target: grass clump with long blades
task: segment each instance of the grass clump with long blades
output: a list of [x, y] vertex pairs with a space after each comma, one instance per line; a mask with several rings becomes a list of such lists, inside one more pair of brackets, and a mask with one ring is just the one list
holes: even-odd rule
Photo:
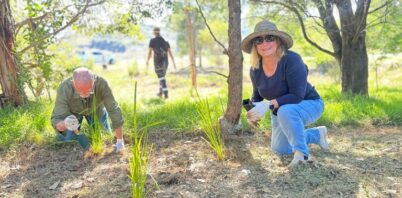
[[102, 153], [103, 149], [103, 141], [101, 135], [101, 131], [102, 129], [97, 112], [96, 111], [97, 107], [96, 100], [96, 95], [94, 95], [93, 99], [92, 108], [93, 122], [93, 126], [90, 126], [90, 130], [91, 146], [91, 150], [94, 154], [98, 154]]
[[201, 119], [200, 122], [201, 127], [207, 137], [207, 139], [206, 140], [203, 136], [202, 138], [213, 150], [216, 153], [219, 160], [224, 160], [225, 156], [224, 155], [224, 144], [221, 137], [221, 131], [220, 133], [219, 123], [218, 119], [213, 119], [212, 116], [213, 118], [211, 111], [208, 101], [208, 99], [201, 99], [199, 95], [197, 94], [198, 95], [198, 99], [196, 105], [197, 112]]
[[144, 197], [145, 190], [145, 186], [147, 179], [147, 169], [148, 165], [152, 152], [152, 145], [148, 145], [147, 126], [141, 132], [138, 128], [137, 121], [137, 103], [136, 98], [137, 86], [137, 82], [135, 83], [134, 98], [134, 105], [133, 110], [134, 108], [133, 123], [133, 130], [131, 134], [130, 141], [130, 150], [132, 155], [129, 159], [130, 174], [129, 177], [131, 181], [132, 185], [132, 197], [137, 198]]

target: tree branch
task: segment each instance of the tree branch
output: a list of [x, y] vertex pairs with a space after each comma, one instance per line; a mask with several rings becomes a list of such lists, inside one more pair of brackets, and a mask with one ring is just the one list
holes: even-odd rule
[[387, 6], [393, 2], [392, 0], [385, 2], [384, 4], [370, 11], [368, 11], [368, 14], [371, 14]]
[[226, 79], [230, 78], [226, 75], [216, 71], [208, 70], [203, 69], [205, 68], [201, 68], [199, 69], [206, 73], [214, 73], [223, 77], [228, 78]]
[[335, 53], [323, 48], [320, 46], [315, 42], [308, 37], [304, 23], [301, 15], [295, 7], [291, 6], [281, 2], [273, 1], [255, 0], [251, 0], [253, 1], [259, 3], [257, 2], [263, 3], [276, 4], [284, 7], [288, 9], [294, 13], [298, 19], [302, 30], [303, 36], [307, 41], [309, 43], [321, 51], [335, 57]]
[[15, 34], [17, 35], [21, 27], [23, 27], [25, 25], [32, 23], [36, 21], [41, 20], [47, 17], [49, 13], [48, 11], [47, 13], [46, 13], [41, 16], [32, 18], [28, 18], [22, 21], [15, 24], [16, 33]]
[[[390, 1], [371, 11], [369, 11], [369, 14], [374, 12], [384, 7], [385, 7], [385, 11], [384, 14], [367, 23], [366, 28], [364, 29], [368, 29], [378, 25], [387, 23], [389, 24], [393, 24], [388, 21], [387, 22], [387, 17], [389, 13], [388, 8], [389, 10], [389, 3], [392, 3], [392, 1]], [[378, 22], [376, 21], [381, 20]], [[383, 19], [385, 20], [382, 20]]]
[[38, 67], [39, 65], [36, 63], [21, 62], [22, 65], [26, 65], [29, 66], [25, 68], [30, 69]]
[[324, 29], [325, 29], [325, 27], [317, 21], [317, 19], [322, 20], [321, 17], [317, 16], [314, 16], [307, 11], [303, 13], [305, 14], [305, 16], [313, 19], [314, 23], [318, 26]]
[[72, 17], [68, 23], [52, 33], [49, 33], [44, 36], [41, 38], [36, 42], [32, 43], [23, 49], [18, 52], [17, 53], [17, 54], [21, 54], [25, 52], [31, 48], [37, 46], [38, 44], [38, 43], [42, 42], [49, 37], [57, 35], [57, 34], [65, 29], [70, 26], [78, 20], [80, 15], [84, 14], [89, 7], [96, 6], [102, 4], [106, 2], [106, 0], [103, 0], [96, 3], [91, 3], [93, 4], [88, 3], [91, 1], [87, 1], [83, 8], [83, 9], [78, 12]]
[[370, 5], [370, 0], [359, 0], [357, 4], [357, 7], [355, 16], [357, 19], [360, 18], [359, 23], [356, 29], [355, 35], [353, 36], [352, 43], [355, 43], [358, 39], [360, 35], [366, 28], [368, 12]]
[[[50, 12], [46, 12], [41, 16], [36, 17], [32, 18], [30, 17], [22, 21], [15, 24], [15, 29], [17, 29], [16, 33], [22, 26], [23, 26], [28, 24], [34, 22], [41, 20], [47, 17], [49, 14], [66, 10], [70, 7], [74, 6], [72, 5], [68, 5], [61, 9], [57, 9], [53, 10]], [[89, 7], [93, 6], [93, 4], [88, 4], [88, 8]], [[99, 5], [99, 3], [95, 3], [94, 5]], [[84, 4], [83, 6], [85, 6]]]
[[321, 22], [323, 24], [323, 28], [325, 31], [332, 44], [333, 50], [337, 60], [339, 60], [341, 55], [342, 47], [342, 41], [341, 32], [339, 28], [333, 15], [333, 4], [329, 1], [331, 0], [325, 0], [325, 3], [320, 0], [313, 0], [313, 2], [318, 10]]
[[[371, 21], [367, 24], [365, 29], [368, 29], [378, 25], [387, 23], [389, 24], [393, 24], [388, 21], [387, 20], [387, 15], [390, 13], [386, 12], [384, 15], [380, 16], [375, 19]], [[384, 20], [382, 20], [380, 19], [384, 18]], [[377, 20], [381, 20], [378, 22], [375, 21], [379, 21]]]
[[213, 33], [208, 23], [207, 22], [205, 17], [203, 13], [200, 5], [198, 1], [199, 0], [195, 0], [199, 9], [199, 11], [204, 21], [204, 22], [208, 29], [210, 33], [213, 38], [224, 50], [224, 52], [223, 53], [227, 55], [228, 55], [228, 51], [226, 47], [220, 42], [217, 39]]

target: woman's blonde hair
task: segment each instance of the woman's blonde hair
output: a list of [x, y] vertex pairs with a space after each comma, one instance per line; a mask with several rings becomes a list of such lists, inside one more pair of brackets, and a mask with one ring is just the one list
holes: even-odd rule
[[[250, 55], [251, 57], [250, 62], [251, 60], [251, 67], [254, 69], [259, 69], [260, 63], [260, 61], [262, 57], [259, 55], [255, 44], [253, 44], [252, 47]], [[279, 61], [283, 56], [285, 53], [286, 48], [282, 41], [281, 42], [280, 38], [276, 37], [277, 46], [276, 54]]]

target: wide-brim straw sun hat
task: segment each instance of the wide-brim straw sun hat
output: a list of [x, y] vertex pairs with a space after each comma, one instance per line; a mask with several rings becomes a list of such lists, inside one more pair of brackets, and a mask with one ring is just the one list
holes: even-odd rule
[[241, 46], [242, 50], [247, 53], [250, 53], [253, 45], [253, 39], [259, 36], [266, 35], [271, 35], [279, 37], [286, 48], [287, 49], [291, 48], [293, 44], [293, 41], [290, 35], [285, 32], [278, 30], [278, 29], [274, 23], [265, 20], [256, 24], [253, 32], [243, 39]]

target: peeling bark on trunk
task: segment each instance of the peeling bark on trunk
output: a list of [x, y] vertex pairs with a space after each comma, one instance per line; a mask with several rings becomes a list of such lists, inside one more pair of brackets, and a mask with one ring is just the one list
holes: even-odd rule
[[24, 95], [19, 89], [17, 76], [18, 72], [18, 68], [16, 62], [14, 54], [14, 27], [13, 29], [14, 22], [12, 17], [10, 8], [8, 0], [0, 0], [0, 81], [3, 94], [7, 101], [11, 104], [15, 106], [21, 105], [24, 101]]
[[222, 134], [231, 134], [235, 132], [235, 127], [239, 121], [241, 110], [242, 88], [242, 76], [243, 58], [241, 50], [241, 4], [240, 0], [228, 0], [229, 14], [229, 31], [228, 29], [229, 45], [228, 51], [229, 59], [229, 67], [228, 90], [228, 98], [227, 109], [224, 116], [220, 120], [220, 126]]

